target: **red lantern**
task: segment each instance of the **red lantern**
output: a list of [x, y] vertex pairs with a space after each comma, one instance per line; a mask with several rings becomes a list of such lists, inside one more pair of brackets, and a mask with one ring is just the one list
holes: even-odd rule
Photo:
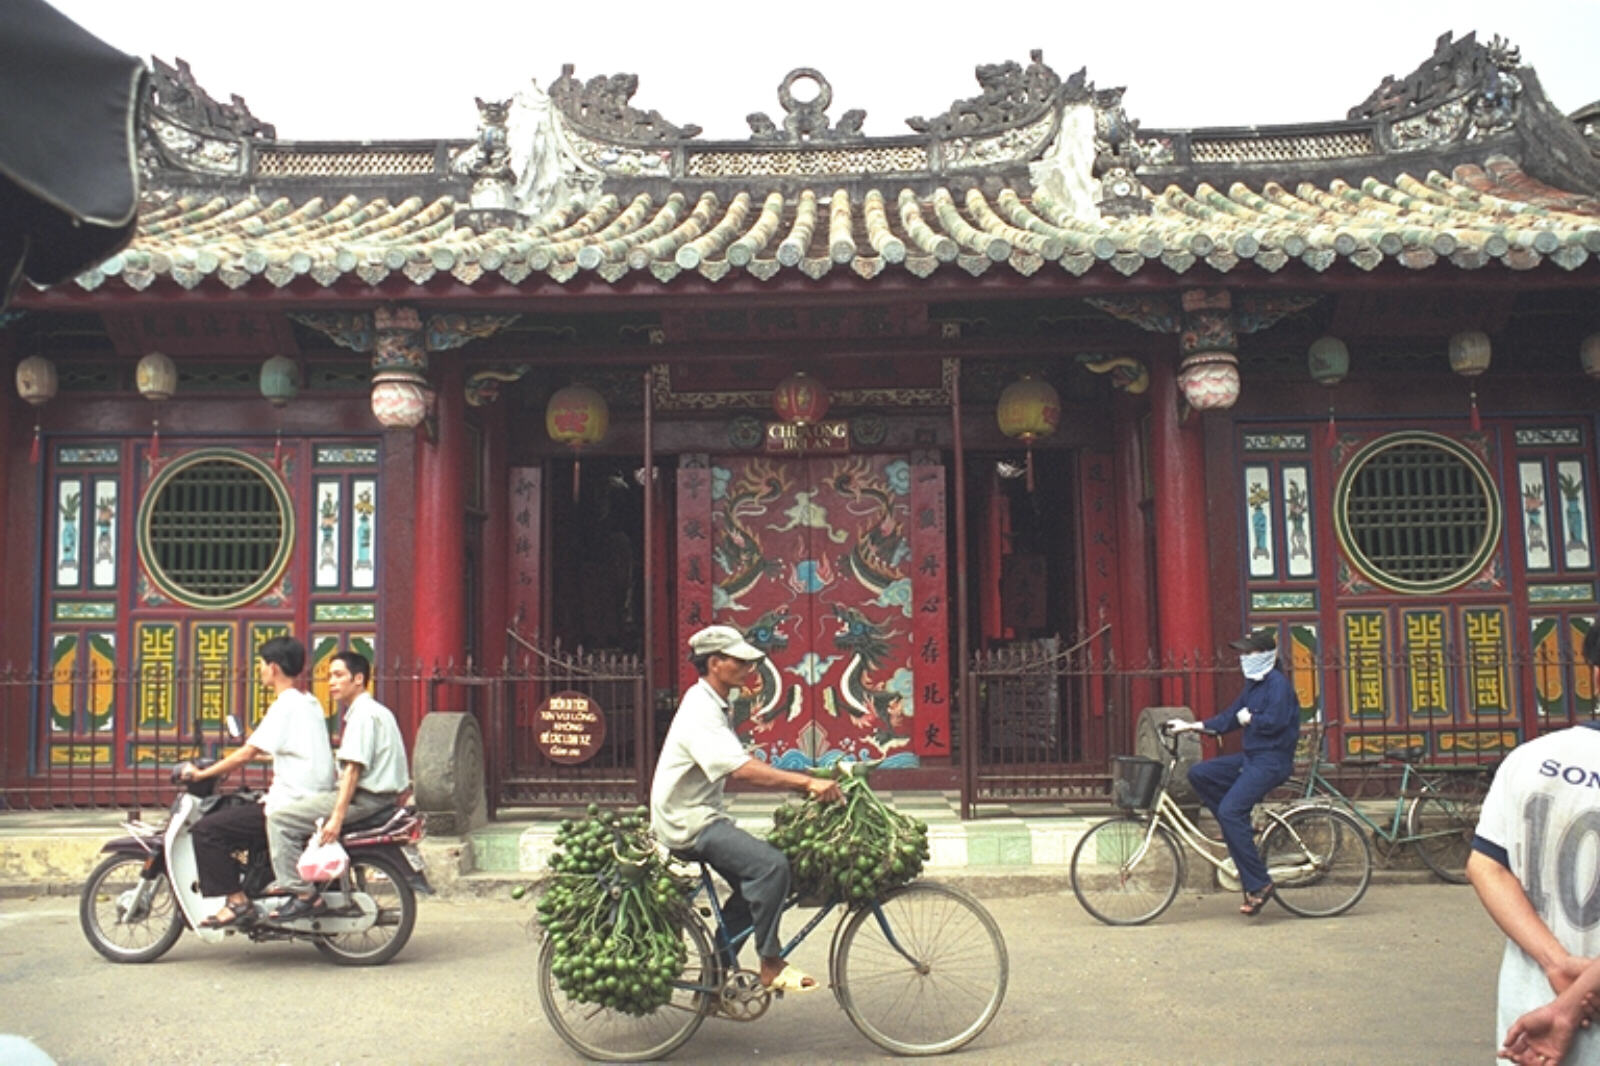
[[584, 385], [572, 385], [557, 391], [548, 401], [546, 415], [546, 428], [551, 438], [572, 448], [574, 452], [573, 496], [577, 499], [579, 487], [579, 453], [583, 447], [599, 443], [605, 436], [609, 427], [609, 411], [605, 400], [596, 390]]
[[1003, 390], [998, 402], [996, 415], [1000, 430], [1008, 437], [1021, 440], [1027, 448], [1027, 487], [1029, 492], [1033, 492], [1034, 482], [1030, 447], [1034, 441], [1052, 435], [1059, 426], [1060, 402], [1056, 390], [1047, 382], [1029, 373]]
[[795, 425], [805, 425], [819, 423], [827, 413], [831, 399], [826, 386], [810, 377], [802, 371], [789, 375], [774, 388], [772, 402], [773, 410], [784, 422]]

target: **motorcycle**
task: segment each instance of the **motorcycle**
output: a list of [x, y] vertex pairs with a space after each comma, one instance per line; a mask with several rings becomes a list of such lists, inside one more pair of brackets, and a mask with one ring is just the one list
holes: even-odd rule
[[339, 841], [350, 857], [343, 875], [319, 886], [327, 911], [287, 921], [274, 921], [267, 916], [293, 896], [270, 891], [273, 871], [266, 846], [252, 847], [241, 864], [242, 888], [254, 905], [254, 919], [219, 928], [204, 928], [199, 922], [220, 910], [226, 897], [201, 895], [191, 829], [217, 803], [253, 802], [248, 793], [216, 794], [217, 779], [182, 782], [183, 765], [173, 771], [174, 784], [183, 784], [163, 825], [146, 824], [136, 812], [123, 824], [128, 833], [101, 848], [108, 855], [90, 875], [80, 898], [80, 922], [87, 940], [102, 956], [119, 963], [149, 963], [166, 953], [189, 927], [206, 943], [217, 943], [238, 931], [256, 942], [289, 940], [308, 941], [331, 962], [344, 965], [380, 965], [392, 959], [407, 943], [417, 919], [417, 892], [432, 894], [417, 845], [425, 834], [425, 817], [410, 806], [392, 807], [344, 828]]

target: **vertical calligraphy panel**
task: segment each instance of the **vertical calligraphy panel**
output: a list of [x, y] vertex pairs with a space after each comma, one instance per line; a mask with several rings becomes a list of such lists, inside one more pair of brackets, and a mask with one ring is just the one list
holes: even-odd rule
[[1342, 637], [1347, 668], [1345, 714], [1352, 721], [1375, 720], [1389, 720], [1391, 705], [1387, 665], [1388, 623], [1386, 613], [1380, 610], [1353, 610], [1341, 614]]
[[515, 629], [522, 639], [538, 643], [541, 636], [540, 562], [542, 555], [542, 524], [541, 520], [543, 473], [540, 467], [517, 467], [510, 470], [511, 523], [507, 572], [510, 583], [507, 606]]
[[137, 691], [134, 712], [134, 731], [170, 729], [177, 725], [176, 680], [178, 642], [177, 623], [163, 622], [137, 622], [133, 631], [137, 681]]
[[1409, 712], [1412, 719], [1449, 718], [1451, 714], [1448, 679], [1445, 663], [1445, 640], [1446, 622], [1444, 609], [1426, 608], [1401, 612], [1408, 671], [1409, 693]]
[[712, 539], [710, 532], [714, 492], [709, 457], [703, 453], [681, 456], [676, 478], [678, 531], [677, 546], [677, 655], [674, 660], [677, 673], [676, 691], [682, 691], [693, 680], [685, 659], [688, 639], [694, 632], [712, 623]]
[[1502, 717], [1511, 714], [1508, 675], [1509, 639], [1506, 610], [1501, 607], [1471, 607], [1461, 610], [1467, 663], [1467, 709], [1473, 717]]
[[[1081, 455], [1079, 473], [1081, 523], [1083, 540], [1083, 628], [1093, 634], [1103, 626], [1113, 624], [1120, 593], [1116, 546], [1117, 542], [1113, 452], [1085, 450]], [[1092, 719], [1103, 719], [1110, 692], [1102, 688], [1090, 693], [1088, 711]], [[1107, 645], [1090, 644], [1090, 651]], [[1091, 723], [1091, 732], [1102, 727]]]
[[912, 457], [910, 497], [913, 623], [914, 638], [913, 679], [916, 694], [914, 720], [911, 726], [912, 751], [919, 756], [950, 756], [950, 695], [957, 676], [949, 658], [948, 549], [944, 468], [937, 464], [937, 455], [917, 454]]
[[190, 661], [193, 670], [192, 701], [191, 712], [193, 719], [202, 730], [213, 730], [234, 710], [236, 665], [235, 656], [236, 629], [233, 623], [197, 623], [192, 627]]
[[272, 688], [260, 683], [254, 672], [257, 651], [267, 640], [292, 633], [292, 627], [285, 623], [252, 623], [249, 627], [250, 669], [247, 673], [250, 693], [248, 722], [242, 724], [247, 735], [261, 720], [275, 698]]

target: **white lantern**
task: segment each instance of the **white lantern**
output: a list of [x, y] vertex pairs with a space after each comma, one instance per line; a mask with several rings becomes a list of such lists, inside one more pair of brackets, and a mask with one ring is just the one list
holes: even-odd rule
[[143, 357], [138, 363], [136, 375], [136, 384], [139, 392], [146, 398], [153, 401], [163, 401], [168, 399], [176, 392], [178, 380], [177, 368], [169, 357], [159, 352], [151, 352]]

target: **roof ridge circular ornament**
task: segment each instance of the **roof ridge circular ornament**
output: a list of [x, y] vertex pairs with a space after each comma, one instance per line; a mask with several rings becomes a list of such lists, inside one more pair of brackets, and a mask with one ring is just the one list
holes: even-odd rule
[[[815, 68], [801, 67], [790, 71], [779, 85], [778, 94], [780, 104], [789, 114], [820, 114], [826, 112], [832, 102], [832, 87], [828, 80]], [[811, 100], [796, 100], [792, 91], [795, 84], [803, 79], [813, 81], [818, 87], [817, 95]]]

